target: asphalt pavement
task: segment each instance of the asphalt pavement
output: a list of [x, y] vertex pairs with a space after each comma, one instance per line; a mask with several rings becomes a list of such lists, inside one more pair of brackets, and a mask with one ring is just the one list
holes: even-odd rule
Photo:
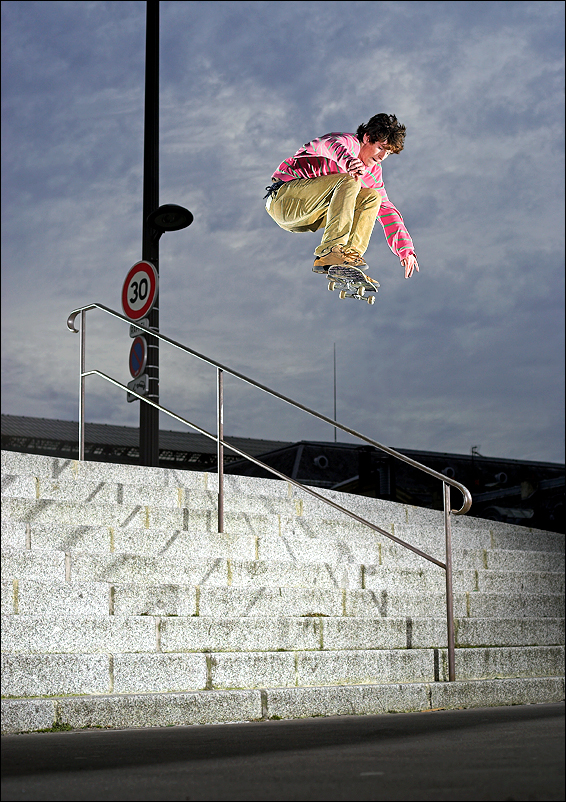
[[2, 736], [2, 801], [19, 800], [286, 800], [518, 800], [541, 801], [564, 800], [564, 703], [556, 704], [436, 711], [358, 717], [352, 716], [236, 724], [117, 730], [87, 730]]

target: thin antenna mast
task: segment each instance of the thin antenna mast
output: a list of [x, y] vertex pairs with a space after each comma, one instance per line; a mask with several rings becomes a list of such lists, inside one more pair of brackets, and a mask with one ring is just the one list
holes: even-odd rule
[[[337, 421], [337, 415], [336, 394], [336, 343], [334, 343], [334, 420]], [[334, 426], [334, 442], [337, 442], [337, 430]]]

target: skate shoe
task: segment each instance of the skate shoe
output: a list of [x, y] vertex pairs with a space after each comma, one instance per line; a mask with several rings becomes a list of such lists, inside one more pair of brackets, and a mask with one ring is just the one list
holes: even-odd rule
[[337, 245], [322, 255], [317, 255], [312, 270], [316, 273], [326, 274], [329, 267], [335, 265], [356, 267], [360, 268], [367, 267], [367, 264], [358, 252], [340, 245]]

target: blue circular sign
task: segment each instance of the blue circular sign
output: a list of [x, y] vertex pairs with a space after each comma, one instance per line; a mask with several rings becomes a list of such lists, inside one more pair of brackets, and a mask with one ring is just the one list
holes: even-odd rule
[[133, 378], [136, 378], [142, 374], [145, 368], [147, 359], [147, 344], [145, 338], [142, 336], [137, 336], [133, 341], [131, 346], [129, 358], [129, 366], [130, 372]]

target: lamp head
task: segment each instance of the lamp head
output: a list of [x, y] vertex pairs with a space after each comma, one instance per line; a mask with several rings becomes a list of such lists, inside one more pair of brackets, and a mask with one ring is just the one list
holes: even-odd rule
[[161, 206], [150, 214], [147, 219], [148, 224], [160, 232], [180, 230], [187, 227], [192, 223], [194, 218], [191, 212], [185, 208], [181, 206], [173, 204], [166, 204]]

